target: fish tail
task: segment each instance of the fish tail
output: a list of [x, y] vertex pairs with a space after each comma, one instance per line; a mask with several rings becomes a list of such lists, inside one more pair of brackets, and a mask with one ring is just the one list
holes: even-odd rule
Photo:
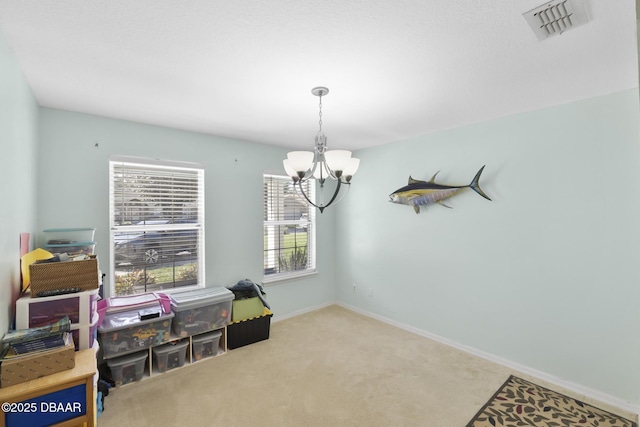
[[470, 184], [469, 183], [469, 187], [481, 196], [488, 200], [492, 201], [491, 200], [483, 191], [479, 186], [479, 182], [480, 176], [483, 170], [486, 165], [483, 165], [477, 173]]

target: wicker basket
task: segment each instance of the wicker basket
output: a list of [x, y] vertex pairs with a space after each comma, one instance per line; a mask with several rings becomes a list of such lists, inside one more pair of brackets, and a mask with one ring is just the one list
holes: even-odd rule
[[99, 288], [99, 283], [98, 262], [96, 257], [89, 260], [32, 264], [29, 266], [31, 282], [31, 294], [33, 298], [41, 292], [72, 288], [79, 288], [80, 292]]

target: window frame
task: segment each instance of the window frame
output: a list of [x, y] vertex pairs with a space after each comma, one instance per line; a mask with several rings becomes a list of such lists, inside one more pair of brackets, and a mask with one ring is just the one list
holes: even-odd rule
[[[110, 268], [109, 287], [110, 296], [116, 296], [116, 274], [118, 269], [122, 270], [122, 264], [116, 264], [116, 256], [115, 252], [116, 236], [121, 236], [126, 233], [162, 233], [173, 236], [175, 242], [175, 235], [181, 233], [194, 233], [196, 237], [196, 252], [195, 257], [197, 272], [196, 284], [176, 285], [177, 281], [174, 273], [172, 280], [165, 283], [144, 285], [146, 289], [127, 294], [139, 294], [147, 292], [162, 292], [166, 293], [203, 288], [206, 282], [205, 275], [205, 218], [204, 165], [199, 163], [163, 160], [129, 156], [119, 156], [115, 155], [109, 157], [109, 235]], [[147, 167], [149, 172], [148, 176], [159, 180], [164, 176], [170, 176], [174, 170], [176, 177], [187, 175], [197, 180], [196, 184], [188, 188], [194, 190], [195, 200], [193, 208], [195, 215], [191, 214], [191, 209], [183, 203], [170, 204], [163, 204], [162, 210], [168, 209], [173, 213], [179, 209], [183, 215], [193, 215], [193, 221], [181, 221], [185, 218], [167, 216], [160, 219], [147, 218], [137, 223], [117, 225], [116, 216], [119, 212], [125, 212], [132, 207], [116, 201], [116, 181], [118, 177], [116, 171], [120, 173], [123, 168], [143, 171]], [[141, 270], [147, 271], [147, 264], [141, 261], [140, 265], [130, 264], [131, 273]], [[145, 205], [141, 212], [152, 209], [157, 210], [159, 206]], [[175, 266], [175, 259], [166, 264]], [[176, 193], [168, 192], [167, 194], [175, 195]], [[159, 267], [164, 263], [158, 262]], [[163, 242], [161, 237], [158, 241]]]
[[[263, 176], [263, 237], [264, 241], [263, 252], [264, 257], [263, 276], [263, 282], [266, 286], [280, 282], [317, 274], [317, 265], [316, 238], [317, 220], [316, 209], [312, 206], [297, 192], [292, 196], [305, 208], [300, 210], [301, 217], [297, 219], [269, 219], [269, 200], [273, 200], [274, 196], [269, 191], [270, 187], [273, 191], [273, 186], [269, 187], [267, 180], [274, 179], [282, 182], [281, 190], [276, 197], [282, 204], [284, 199], [293, 195], [284, 191], [286, 183], [293, 183], [292, 179], [281, 172], [264, 171]], [[284, 249], [269, 238], [267, 227], [282, 227], [285, 226], [293, 226], [297, 229], [306, 227], [307, 239], [306, 249], [307, 253], [307, 268], [285, 271], [279, 271], [274, 273], [266, 274], [267, 266], [275, 264], [275, 260], [266, 255], [269, 252], [274, 251], [278, 253]], [[310, 198], [315, 204], [316, 182], [314, 178], [307, 183]], [[302, 219], [302, 215], [307, 213], [307, 220]], [[277, 237], [278, 243], [281, 237]], [[270, 242], [274, 246], [268, 246]], [[273, 236], [277, 232], [273, 231]]]

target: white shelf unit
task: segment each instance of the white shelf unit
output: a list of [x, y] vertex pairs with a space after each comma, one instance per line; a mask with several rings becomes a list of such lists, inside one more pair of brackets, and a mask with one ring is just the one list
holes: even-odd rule
[[[227, 353], [227, 339], [226, 326], [222, 328], [211, 330], [181, 338], [172, 334], [167, 342], [157, 346], [151, 346], [148, 350], [147, 366], [145, 368], [145, 372], [146, 376], [150, 377], [181, 368], [206, 360], [211, 359]], [[185, 341], [188, 340], [188, 344], [186, 348], [185, 360], [183, 366], [169, 368], [163, 372], [158, 371], [157, 367], [155, 367], [155, 361], [153, 355], [153, 350], [155, 347], [159, 347], [173, 341]], [[193, 341], [194, 337], [198, 337], [204, 335], [209, 334], [220, 330], [221, 334], [218, 343], [218, 350], [214, 355], [197, 360], [195, 360], [193, 349]]]
[[[153, 345], [145, 349], [138, 350], [115, 355], [103, 356], [104, 362], [137, 353], [147, 352], [147, 358], [145, 364], [144, 373], [140, 381], [159, 375], [179, 369], [185, 368], [196, 363], [199, 363], [226, 354], [228, 350], [227, 343], [227, 327], [225, 327], [206, 331], [185, 337], [179, 337], [174, 334], [169, 335], [169, 340], [158, 345]], [[167, 344], [173, 341], [188, 341], [185, 351], [185, 358], [183, 366], [169, 368], [163, 372], [158, 370], [153, 356], [153, 349]], [[196, 360], [193, 350], [193, 339], [217, 331], [221, 332], [218, 342], [218, 348], [216, 354]], [[117, 388], [131, 384], [136, 384], [137, 380], [117, 385]]]

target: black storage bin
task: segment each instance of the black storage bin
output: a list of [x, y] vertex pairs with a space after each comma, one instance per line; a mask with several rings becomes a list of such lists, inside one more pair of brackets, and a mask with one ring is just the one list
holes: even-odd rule
[[233, 349], [268, 339], [270, 330], [270, 320], [274, 313], [265, 308], [265, 314], [262, 316], [231, 323], [227, 326], [227, 345], [229, 349]]

